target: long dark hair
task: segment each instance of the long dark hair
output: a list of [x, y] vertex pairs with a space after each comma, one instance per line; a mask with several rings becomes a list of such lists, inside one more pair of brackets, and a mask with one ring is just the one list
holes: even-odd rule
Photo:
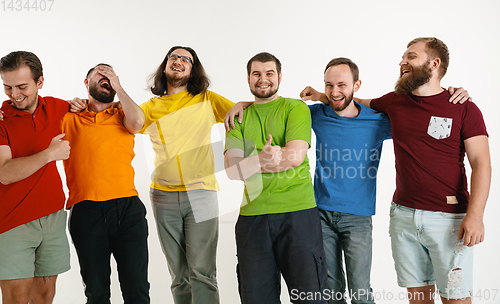
[[164, 72], [169, 56], [174, 50], [179, 49], [183, 49], [187, 51], [191, 54], [193, 60], [190, 78], [187, 85], [187, 90], [191, 95], [196, 95], [207, 89], [209, 86], [210, 82], [200, 61], [196, 53], [193, 49], [189, 47], [179, 46], [174, 46], [169, 50], [161, 64], [158, 68], [156, 72], [150, 76], [150, 80], [154, 84], [149, 88], [153, 94], [158, 96], [162, 96], [167, 94], [167, 80]]

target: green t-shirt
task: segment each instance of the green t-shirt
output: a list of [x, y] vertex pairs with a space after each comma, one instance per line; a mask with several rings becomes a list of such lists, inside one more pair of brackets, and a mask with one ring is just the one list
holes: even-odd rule
[[[274, 101], [264, 104], [253, 104], [246, 109], [241, 124], [235, 121], [236, 128], [228, 131], [225, 150], [236, 148], [243, 150], [246, 157], [260, 153], [268, 139], [268, 135], [272, 134], [272, 145], [278, 145], [284, 147], [289, 140], [304, 140], [311, 146], [311, 116], [308, 106], [301, 100], [280, 97]], [[245, 193], [239, 214], [248, 216], [266, 214], [292, 212], [316, 207], [308, 158], [307, 155], [300, 166], [286, 171], [274, 173], [256, 173], [245, 181]]]

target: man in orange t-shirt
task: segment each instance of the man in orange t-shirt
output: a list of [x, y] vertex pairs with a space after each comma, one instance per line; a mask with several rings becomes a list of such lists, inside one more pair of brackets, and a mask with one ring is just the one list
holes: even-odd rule
[[[131, 164], [134, 155], [134, 133], [140, 131], [144, 123], [144, 113], [127, 94], [123, 89], [113, 69], [108, 64], [100, 64], [89, 70], [84, 82], [88, 91], [88, 108], [79, 113], [69, 113], [63, 118], [62, 129], [71, 145], [72, 153], [71, 157], [64, 161], [69, 196], [66, 208], [71, 209], [69, 229], [78, 257], [88, 303], [110, 303], [110, 256], [112, 253], [116, 261], [124, 303], [143, 304], [150, 303], [147, 273], [148, 261], [146, 209], [140, 199], [134, 185], [134, 170]], [[112, 105], [116, 93], [120, 101], [121, 109]]]

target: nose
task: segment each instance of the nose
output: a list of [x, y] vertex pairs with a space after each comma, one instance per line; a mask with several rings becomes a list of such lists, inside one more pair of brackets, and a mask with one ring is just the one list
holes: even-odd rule
[[333, 89], [333, 95], [335, 96], [339, 96], [341, 93], [340, 87], [335, 85]]
[[21, 90], [19, 88], [15, 87], [13, 88], [12, 89], [12, 97], [16, 98], [20, 96], [21, 94]]
[[407, 64], [406, 58], [405, 60], [404, 58], [400, 61], [399, 65], [400, 67], [406, 64]]

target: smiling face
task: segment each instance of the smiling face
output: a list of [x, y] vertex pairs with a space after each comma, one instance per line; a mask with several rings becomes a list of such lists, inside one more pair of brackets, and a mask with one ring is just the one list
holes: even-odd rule
[[25, 65], [13, 71], [6, 71], [1, 73], [1, 77], [3, 81], [4, 91], [11, 101], [12, 106], [22, 111], [33, 113], [38, 105], [38, 90], [42, 88], [44, 79], [41, 75], [37, 81], [37, 82], [34, 81], [32, 73], [29, 67]]
[[335, 111], [339, 113], [350, 107], [354, 107], [352, 101], [354, 92], [358, 91], [361, 84], [360, 80], [354, 82], [352, 71], [348, 65], [344, 64], [340, 64], [328, 68], [324, 75], [325, 87], [325, 94], [329, 102], [330, 107]]
[[[193, 60], [193, 57], [190, 52], [184, 49], [180, 48], [176, 49], [170, 54], [165, 67], [164, 72], [168, 82], [168, 84], [174, 87], [179, 87], [186, 86], [191, 76], [191, 72]], [[185, 58], [191, 59], [187, 61]]]
[[429, 82], [436, 72], [436, 69], [432, 68], [435, 59], [429, 59], [425, 48], [426, 44], [423, 42], [419, 42], [410, 46], [405, 52], [400, 63], [400, 77], [397, 82], [395, 88], [396, 93], [401, 94], [408, 94]]
[[248, 76], [248, 81], [251, 91], [254, 96], [262, 101], [272, 101], [278, 97], [277, 93], [281, 79], [281, 74], [278, 74], [275, 61], [262, 62], [258, 61], [252, 61], [250, 73]]
[[116, 92], [111, 86], [109, 79], [95, 70], [91, 72], [91, 73], [87, 79], [85, 79], [85, 84], [88, 88], [88, 92], [91, 97], [98, 101], [102, 103], [109, 103], [113, 102]]

